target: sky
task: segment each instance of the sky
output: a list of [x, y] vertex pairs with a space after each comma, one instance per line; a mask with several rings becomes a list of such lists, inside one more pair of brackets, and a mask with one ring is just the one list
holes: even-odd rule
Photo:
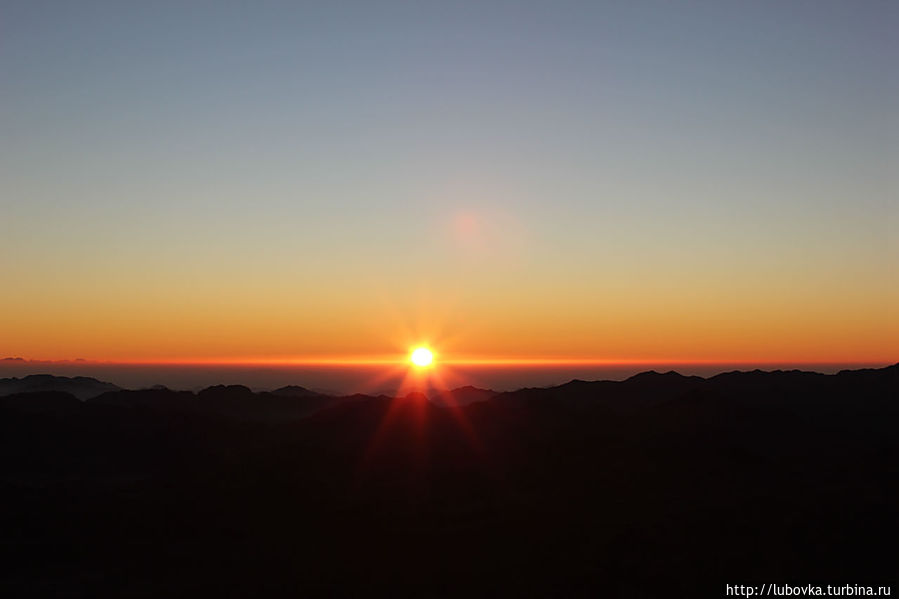
[[174, 361], [362, 360], [399, 354], [428, 343], [440, 359], [852, 362], [895, 362], [899, 353], [899, 74], [899, 4], [892, 2], [425, 2], [54, 2], [0, 2], [0, 355], [42, 360]]

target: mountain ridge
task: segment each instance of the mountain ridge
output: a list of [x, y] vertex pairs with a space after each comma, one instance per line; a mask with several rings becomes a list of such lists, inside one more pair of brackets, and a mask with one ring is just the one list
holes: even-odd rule
[[17, 547], [0, 572], [0, 589], [8, 596], [27, 596], [49, 579], [75, 596], [153, 596], [184, 588], [228, 597], [249, 588], [266, 595], [327, 596], [467, 596], [504, 594], [528, 597], [595, 595], [593, 589], [613, 597], [721, 596], [723, 583], [751, 576], [771, 580], [880, 580], [894, 570], [899, 461], [899, 366], [822, 376], [788, 373], [741, 373], [698, 380], [658, 373], [623, 381], [574, 381], [555, 387], [524, 389], [450, 409], [436, 405], [420, 393], [403, 396], [283, 397], [238, 386], [211, 386], [198, 393], [157, 389], [111, 391], [85, 402], [58, 390], [0, 397], [0, 484], [7, 509], [0, 511], [3, 536]]

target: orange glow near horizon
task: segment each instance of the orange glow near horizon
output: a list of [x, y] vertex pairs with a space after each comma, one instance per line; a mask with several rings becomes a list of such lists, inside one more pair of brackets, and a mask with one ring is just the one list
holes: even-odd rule
[[[641, 359], [538, 357], [466, 357], [448, 358], [442, 357], [439, 363], [448, 366], [493, 367], [536, 367], [595, 366], [653, 366], [676, 365], [757, 365], [785, 364], [806, 365], [829, 364], [880, 364], [889, 365], [899, 361], [899, 357], [883, 359], [861, 359], [841, 360], [837, 359], [803, 360], [759, 358], [735, 359], [679, 359], [675, 358]], [[281, 357], [269, 358], [249, 357], [227, 358], [137, 359], [57, 359], [23, 358], [25, 363], [44, 364], [87, 364], [147, 366], [195, 366], [302, 367], [404, 366], [412, 362], [409, 355], [390, 356], [314, 357]], [[433, 362], [427, 366], [435, 367]]]
[[814, 302], [778, 307], [753, 306], [746, 299], [712, 305], [710, 299], [695, 298], [695, 306], [673, 300], [657, 301], [650, 290], [636, 298], [608, 292], [592, 304], [587, 295], [571, 292], [567, 304], [542, 287], [518, 295], [516, 302], [502, 302], [505, 286], [474, 296], [460, 289], [436, 295], [426, 291], [401, 293], [376, 288], [365, 300], [348, 300], [350, 292], [335, 293], [329, 302], [313, 299], [292, 301], [290, 290], [274, 290], [254, 296], [241, 295], [179, 303], [165, 295], [153, 298], [132, 297], [122, 288], [123, 304], [112, 306], [100, 296], [94, 304], [26, 306], [0, 314], [0, 358], [18, 356], [37, 361], [72, 361], [81, 357], [93, 362], [132, 364], [286, 366], [408, 366], [410, 349], [420, 344], [439, 351], [441, 366], [517, 367], [691, 364], [891, 364], [899, 360], [899, 319], [890, 318], [891, 310], [886, 304], [858, 305], [844, 319], [832, 317], [837, 308]]
[[569, 310], [550, 311], [550, 306], [510, 306], [505, 314], [474, 314], [451, 297], [442, 303], [426, 296], [414, 303], [433, 306], [433, 313], [415, 314], [425, 312], [374, 297], [373, 305], [362, 313], [339, 305], [316, 313], [329, 315], [324, 324], [311, 316], [296, 317], [285, 309], [272, 310], [265, 306], [233, 314], [225, 307], [212, 314], [198, 306], [177, 315], [160, 313], [160, 309], [135, 305], [133, 320], [113, 312], [100, 314], [100, 307], [73, 313], [48, 314], [26, 309], [1, 315], [0, 358], [21, 356], [36, 361], [63, 361], [83, 358], [94, 362], [165, 364], [349, 365], [408, 364], [410, 347], [419, 340], [428, 340], [428, 346], [439, 348], [441, 364], [494, 366], [695, 363], [893, 363], [899, 359], [899, 319], [891, 319], [882, 311], [854, 310], [852, 318], [833, 319], [813, 306], [793, 320], [745, 314], [739, 319], [728, 319], [727, 314], [710, 312], [701, 319], [672, 310], [667, 319], [649, 314], [640, 316], [638, 306], [619, 313], [598, 305], [592, 313], [574, 306]]

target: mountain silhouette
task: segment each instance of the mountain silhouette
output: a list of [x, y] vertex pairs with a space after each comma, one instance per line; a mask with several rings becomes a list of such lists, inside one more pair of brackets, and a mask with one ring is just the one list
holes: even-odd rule
[[52, 391], [57, 391], [69, 393], [80, 399], [88, 399], [99, 395], [105, 392], [118, 390], [119, 386], [88, 377], [74, 377], [56, 376], [48, 374], [34, 374], [19, 378], [6, 378], [0, 379], [0, 396], [21, 393]]
[[436, 405], [451, 407], [456, 407], [465, 406], [475, 402], [487, 401], [498, 395], [498, 392], [487, 389], [481, 389], [470, 385], [448, 390], [435, 390], [428, 393], [429, 400]]
[[497, 394], [469, 387], [451, 393], [478, 400], [450, 407], [416, 391], [403, 397], [318, 395], [299, 390], [256, 392], [239, 385], [213, 386], [196, 393], [163, 389], [112, 390], [84, 401], [62, 391], [19, 392], [0, 398], [0, 484], [5, 506], [0, 521], [9, 555], [0, 570], [0, 591], [5, 596], [65, 595], [80, 596], [222, 595], [589, 596], [629, 597], [724, 596], [725, 585], [759, 581], [853, 581], [888, 584], [895, 573], [899, 479], [899, 365], [825, 375], [800, 371], [732, 372], [706, 378], [647, 372], [623, 381], [582, 381]]
[[274, 390], [270, 392], [273, 395], [287, 397], [317, 397], [323, 395], [317, 392], [312, 391], [304, 387], [295, 385], [289, 385]]

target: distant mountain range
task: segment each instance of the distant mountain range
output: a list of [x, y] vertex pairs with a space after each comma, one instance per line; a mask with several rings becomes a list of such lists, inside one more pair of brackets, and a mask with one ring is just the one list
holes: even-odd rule
[[[879, 369], [845, 370], [833, 375], [801, 371], [732, 371], [711, 377], [685, 376], [673, 371], [662, 373], [651, 371], [640, 373], [622, 381], [588, 381], [576, 380], [554, 387], [526, 388], [511, 392], [500, 392], [468, 386], [447, 390], [428, 388], [423, 394], [433, 405], [441, 407], [463, 407], [474, 403], [491, 401], [524, 403], [551, 400], [559, 406], [586, 403], [617, 411], [638, 409], [667, 402], [687, 394], [732, 396], [735, 401], [751, 401], [756, 406], [774, 404], [788, 399], [795, 401], [797, 395], [832, 394], [838, 389], [850, 394], [853, 387], [871, 378], [895, 377], [898, 365]], [[254, 392], [244, 385], [215, 385], [194, 393], [187, 391], [174, 391], [160, 385], [144, 390], [129, 390], [89, 377], [72, 377], [36, 374], [18, 378], [0, 378], [0, 396], [53, 392], [67, 393], [78, 399], [104, 404], [135, 405], [165, 409], [209, 410], [248, 416], [255, 412], [295, 417], [305, 415], [346, 400], [348, 396], [319, 393], [298, 385], [290, 385], [266, 392]], [[382, 397], [356, 394], [353, 399]]]
[[[94, 400], [99, 403], [164, 407], [171, 410], [180, 407], [190, 409], [198, 407], [210, 408], [219, 407], [225, 412], [250, 414], [254, 412], [280, 412], [284, 415], [301, 416], [336, 402], [346, 396], [330, 395], [313, 391], [301, 386], [289, 385], [267, 392], [255, 393], [244, 385], [217, 385], [206, 388], [196, 393], [172, 390], [160, 385], [147, 389], [129, 390], [89, 377], [69, 377], [46, 374], [36, 374], [18, 378], [0, 378], [0, 397], [16, 394], [55, 392], [67, 393], [81, 400]], [[435, 405], [448, 406], [462, 406], [479, 401], [485, 401], [497, 395], [495, 391], [466, 386], [451, 390], [428, 390], [427, 395]], [[240, 407], [242, 402], [248, 402], [244, 410]]]
[[30, 393], [52, 391], [56, 391], [68, 393], [80, 399], [85, 400], [107, 392], [121, 390], [118, 386], [111, 383], [99, 381], [89, 377], [74, 377], [56, 376], [48, 374], [36, 374], [18, 378], [0, 378], [0, 396], [18, 393]]

